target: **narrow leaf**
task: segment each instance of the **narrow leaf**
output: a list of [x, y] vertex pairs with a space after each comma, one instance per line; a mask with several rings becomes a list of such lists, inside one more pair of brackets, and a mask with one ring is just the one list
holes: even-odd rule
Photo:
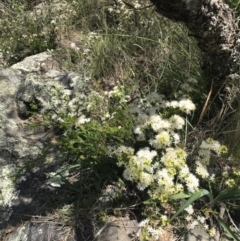
[[185, 207], [186, 208], [195, 201], [206, 195], [210, 196], [208, 191], [204, 189], [200, 189], [200, 190], [192, 194], [191, 196], [179, 209], [171, 218], [169, 222], [173, 221], [180, 213], [184, 211]]
[[240, 189], [232, 188], [227, 188], [225, 189], [211, 202], [210, 203], [211, 206], [215, 204], [219, 201], [232, 200], [239, 200], [240, 198]]
[[217, 220], [221, 226], [222, 226], [225, 231], [226, 232], [227, 232], [230, 237], [234, 239], [234, 241], [240, 241], [240, 239], [236, 237], [234, 233], [232, 232], [228, 226], [222, 219], [218, 217]]
[[144, 203], [142, 204], [149, 205], [150, 205], [154, 203], [154, 201], [150, 199], [147, 200], [142, 202]]
[[174, 200], [187, 198], [191, 196], [190, 194], [184, 193], [183, 192], [170, 196], [170, 200]]

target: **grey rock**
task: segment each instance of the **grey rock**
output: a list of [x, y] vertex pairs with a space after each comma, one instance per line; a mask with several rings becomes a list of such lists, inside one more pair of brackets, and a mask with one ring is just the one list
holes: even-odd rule
[[61, 240], [72, 241], [76, 241], [75, 236], [70, 229], [71, 228], [64, 228], [64, 227], [54, 223], [46, 221], [47, 222], [30, 222], [30, 221], [15, 229], [11, 234], [7, 235], [5, 240], [8, 241], [44, 241], [55, 240], [57, 241]]
[[210, 237], [208, 233], [200, 227], [196, 226], [195, 225], [194, 229], [191, 229], [186, 235], [184, 241], [217, 241], [214, 238]]
[[[32, 121], [28, 118], [31, 113], [31, 103], [36, 104], [41, 110], [49, 99], [49, 88], [56, 88], [69, 89], [73, 95], [79, 91], [83, 91], [89, 89], [89, 80], [82, 74], [70, 72], [66, 73], [57, 69], [53, 70], [45, 68], [46, 72], [43, 72], [41, 66], [47, 61], [51, 61], [51, 53], [44, 53], [29, 57], [7, 69], [0, 70], [0, 191], [1, 195], [0, 202], [0, 239], [4, 236], [6, 241], [41, 240], [74, 240], [85, 241], [81, 236], [91, 236], [88, 228], [84, 235], [79, 234], [75, 240], [74, 233], [82, 233], [80, 232], [75, 232], [73, 226], [71, 235], [67, 236], [68, 229], [63, 229], [58, 220], [54, 222], [50, 221], [39, 221], [33, 222], [32, 217], [36, 216], [51, 217], [55, 210], [47, 207], [46, 203], [50, 200], [54, 203], [58, 203], [63, 196], [62, 189], [58, 188], [54, 188], [47, 183], [47, 178], [45, 173], [53, 172], [59, 169], [59, 165], [56, 160], [57, 150], [51, 149], [49, 155], [51, 159], [51, 163], [47, 165], [42, 163], [38, 158], [44, 144], [46, 133], [44, 129], [39, 133], [32, 130], [28, 125]], [[17, 183], [9, 176], [13, 174], [21, 167], [23, 163], [30, 160], [36, 160], [38, 164], [33, 169], [22, 173], [18, 178]], [[12, 226], [14, 230], [10, 233], [6, 227]], [[63, 77], [67, 77], [67, 82], [61, 81]]]
[[40, 72], [41, 70], [41, 66], [44, 61], [48, 61], [47, 60], [52, 58], [51, 53], [52, 52], [44, 52], [39, 54], [27, 57], [22, 61], [11, 66], [11, 69], [20, 70], [21, 70], [26, 73], [36, 72]]
[[0, 79], [8, 79], [8, 81], [14, 84], [19, 84], [23, 76], [21, 74], [22, 72], [18, 70], [7, 68], [8, 69], [4, 69], [0, 70]]
[[[38, 133], [30, 133], [25, 123], [29, 123], [32, 110], [31, 104], [35, 104], [40, 112], [51, 100], [51, 95], [49, 91], [54, 88], [70, 91], [73, 98], [78, 92], [83, 95], [87, 95], [91, 90], [91, 80], [82, 73], [67, 72], [51, 69], [43, 73], [40, 68], [45, 61], [49, 61], [51, 57], [50, 53], [43, 53], [29, 57], [7, 69], [0, 70], [0, 161], [0, 190], [4, 195], [6, 199], [0, 201], [0, 237], [7, 241], [46, 241], [50, 240], [85, 241], [82, 235], [75, 236], [77, 232], [72, 228], [63, 227], [58, 220], [52, 220], [52, 210], [45, 209], [46, 201], [50, 196], [52, 201], [57, 203], [62, 195], [60, 187], [57, 188], [49, 187], [46, 174], [52, 171], [59, 170], [59, 164], [53, 161], [51, 165], [41, 165], [41, 162], [34, 170], [28, 171], [19, 177], [18, 183], [14, 183], [12, 180], [7, 178], [8, 173], [14, 173], [15, 169], [30, 158], [37, 158], [43, 146], [45, 131], [41, 134], [40, 138], [36, 138]], [[95, 240], [100, 241], [131, 241], [138, 231], [138, 225], [137, 221], [126, 218], [115, 218], [104, 224], [95, 234]], [[110, 206], [111, 199], [122, 190], [117, 187], [109, 185], [100, 202]], [[94, 231], [87, 230], [85, 236], [89, 237], [94, 235]], [[15, 228], [9, 233], [7, 229], [8, 224]], [[51, 153], [54, 161], [54, 156], [57, 152], [54, 149]], [[42, 217], [40, 220], [34, 220], [35, 216]]]
[[[27, 105], [32, 101], [40, 101], [37, 97], [46, 98], [44, 88], [46, 85], [46, 81], [38, 70], [33, 66], [38, 66], [45, 60], [49, 59], [49, 54], [43, 53], [43, 54], [32, 56], [9, 68], [0, 70], [0, 168], [0, 190], [1, 194], [0, 203], [0, 237], [4, 228], [12, 217], [11, 216], [14, 212], [27, 214], [37, 210], [37, 206], [43, 206], [44, 196], [46, 196], [45, 187], [41, 182], [44, 175], [39, 171], [39, 176], [34, 176], [22, 174], [18, 179], [18, 183], [14, 183], [10, 175], [14, 174], [21, 165], [30, 158], [35, 158], [39, 155], [40, 151], [44, 144], [33, 136], [32, 130], [27, 129], [25, 122], [19, 117], [19, 113], [27, 113]], [[22, 188], [19, 187], [21, 179], [26, 181]], [[13, 217], [14, 222], [17, 222], [20, 218]], [[34, 200], [29, 203], [23, 200]], [[51, 84], [56, 82], [50, 80]], [[34, 139], [34, 145], [31, 143]], [[29, 181], [31, 185], [27, 186]], [[45, 136], [44, 132], [41, 136]], [[23, 194], [25, 190], [26, 195]]]
[[131, 241], [136, 235], [138, 231], [138, 224], [136, 220], [131, 220], [128, 218], [117, 218], [113, 221], [111, 221], [104, 224], [104, 225], [98, 232], [95, 236], [95, 240], [100, 241]]
[[31, 111], [33, 111], [31, 107], [31, 103], [37, 106], [37, 110], [44, 106], [44, 102], [48, 100], [50, 97], [48, 90], [48, 85], [34, 80], [29, 79], [25, 78], [27, 79], [22, 80], [20, 85], [19, 86], [16, 96], [16, 100], [18, 111], [19, 116], [22, 117], [28, 117], [31, 115]]
[[18, 114], [20, 118], [28, 118], [34, 110], [33, 109], [33, 104], [39, 110], [43, 109], [51, 102], [49, 93], [52, 88], [65, 89], [69, 89], [72, 93], [72, 97], [79, 92], [87, 94], [90, 90], [91, 80], [82, 73], [68, 72], [64, 72], [54, 69], [50, 69], [46, 72], [42, 72], [41, 66], [45, 65], [45, 62], [52, 61], [50, 53], [47, 52], [28, 57], [21, 62], [11, 66], [9, 70], [2, 70], [2, 74], [0, 71], [0, 79], [2, 75], [7, 80], [11, 75], [11, 82], [17, 82], [18, 88], [17, 87], [16, 101]]

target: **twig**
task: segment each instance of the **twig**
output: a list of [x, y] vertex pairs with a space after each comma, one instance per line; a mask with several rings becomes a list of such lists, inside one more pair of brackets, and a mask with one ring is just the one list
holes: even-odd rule
[[106, 222], [104, 226], [98, 231], [93, 240], [93, 241], [97, 240], [96, 239], [103, 231], [111, 222]]
[[212, 92], [213, 88], [213, 81], [212, 81], [210, 90], [209, 92], [203, 108], [200, 115], [199, 119], [197, 123], [197, 125], [198, 127], [201, 122], [207, 110], [207, 106], [209, 102]]

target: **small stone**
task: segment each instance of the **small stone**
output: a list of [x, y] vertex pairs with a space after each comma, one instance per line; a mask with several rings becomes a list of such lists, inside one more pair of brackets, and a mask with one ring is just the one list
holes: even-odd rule
[[206, 231], [201, 228], [197, 226], [196, 226], [186, 234], [184, 241], [215, 241], [215, 239], [209, 236], [209, 235]]

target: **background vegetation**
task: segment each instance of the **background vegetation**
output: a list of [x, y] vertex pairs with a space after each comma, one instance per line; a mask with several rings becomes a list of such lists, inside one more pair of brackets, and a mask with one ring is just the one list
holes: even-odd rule
[[[218, 198], [220, 194], [226, 192], [226, 188], [236, 188], [239, 183], [238, 161], [239, 155], [234, 146], [238, 139], [238, 111], [229, 119], [227, 127], [217, 131], [206, 129], [211, 117], [218, 111], [211, 105], [213, 115], [199, 118], [210, 89], [210, 74], [204, 70], [204, 61], [194, 39], [185, 27], [178, 23], [173, 22], [155, 13], [154, 8], [149, 1], [93, 0], [42, 1], [20, 1], [10, 0], [0, 4], [0, 48], [4, 58], [3, 67], [16, 63], [28, 56], [52, 49], [55, 58], [59, 60], [63, 70], [85, 73], [92, 80], [91, 89], [88, 96], [74, 101], [67, 95], [61, 101], [63, 107], [71, 102], [79, 111], [79, 104], [91, 103], [90, 109], [82, 108], [80, 116], [76, 116], [72, 110], [62, 108], [56, 111], [54, 104], [45, 112], [43, 125], [47, 128], [53, 128], [56, 143], [47, 143], [43, 153], [47, 155], [49, 149], [58, 146], [58, 160], [66, 165], [63, 169], [52, 175], [52, 179], [58, 175], [65, 188], [63, 201], [71, 206], [64, 218], [66, 222], [74, 222], [75, 218], [91, 213], [97, 216], [97, 220], [105, 220], [109, 214], [124, 215], [129, 212], [137, 217], [142, 223], [143, 230], [142, 241], [157, 238], [154, 232], [174, 221], [180, 232], [189, 224], [188, 216], [193, 214], [187, 205], [181, 206], [184, 199], [188, 205], [194, 205], [195, 213], [193, 218], [206, 228], [210, 234], [214, 235], [214, 221], [218, 220], [219, 207], [218, 202], [228, 200], [229, 196]], [[136, 153], [149, 145], [137, 138], [136, 125], [137, 117], [129, 112], [137, 106], [144, 112], [148, 107], [149, 95], [153, 92], [164, 97], [163, 106], [156, 108], [156, 102], [150, 104], [160, 116], [169, 121], [173, 115], [181, 115], [186, 125], [177, 132], [180, 140], [177, 144], [173, 142], [158, 149], [158, 156], [163, 156], [167, 148], [182, 148], [188, 155], [186, 161], [193, 172], [196, 164], [194, 157], [205, 158], [199, 152], [203, 141], [207, 139], [204, 151], [208, 150], [209, 162], [205, 163], [210, 174], [217, 175], [212, 183], [196, 174], [201, 182], [198, 190], [181, 189], [180, 196], [169, 195], [167, 204], [147, 192], [135, 187], [136, 180], [124, 179], [122, 174], [127, 166], [118, 164], [123, 158], [128, 164], [129, 158], [114, 155], [119, 146], [131, 146]], [[95, 202], [103, 196], [102, 191], [106, 186], [114, 184], [117, 188], [111, 201], [111, 208], [94, 209]], [[171, 101], [179, 101], [190, 98], [196, 107], [194, 112], [176, 108]], [[230, 152], [227, 156], [219, 156], [226, 150], [219, 143], [207, 138], [210, 136], [228, 145]], [[70, 183], [64, 176], [64, 171], [70, 172], [78, 177], [76, 182]], [[187, 219], [184, 224], [171, 216], [178, 211]], [[224, 218], [222, 227], [227, 229], [231, 237], [235, 236], [225, 224], [231, 219], [227, 216], [219, 221], [220, 225]], [[229, 212], [239, 207], [235, 200], [227, 205]], [[228, 4], [238, 12], [239, 2], [228, 0]], [[236, 135], [234, 141], [229, 141], [228, 133]], [[152, 130], [147, 129], [145, 134], [151, 139], [154, 134], [149, 134]], [[36, 162], [29, 161], [29, 167], [36, 166]], [[238, 191], [231, 193], [232, 197], [237, 197]], [[60, 203], [55, 205], [61, 213]], [[62, 93], [51, 93], [56, 96], [62, 96]], [[173, 178], [178, 179], [177, 170]], [[210, 202], [205, 198], [206, 194], [210, 197]], [[167, 103], [173, 104], [167, 109]], [[226, 167], [230, 176], [226, 176]], [[46, 165], [50, 160], [44, 159]], [[224, 150], [216, 149], [215, 145]]]

